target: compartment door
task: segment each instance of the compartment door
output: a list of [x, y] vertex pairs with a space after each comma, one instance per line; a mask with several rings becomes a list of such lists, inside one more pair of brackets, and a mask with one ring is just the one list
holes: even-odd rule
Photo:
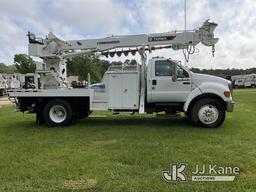
[[126, 109], [137, 109], [138, 107], [138, 101], [139, 97], [138, 88], [139, 84], [138, 83], [138, 74], [125, 74], [124, 76], [123, 74], [122, 81], [123, 86], [122, 95], [123, 93], [122, 102], [122, 107]]
[[110, 74], [109, 77], [109, 108], [112, 109], [120, 109], [122, 106], [122, 80], [120, 74]]

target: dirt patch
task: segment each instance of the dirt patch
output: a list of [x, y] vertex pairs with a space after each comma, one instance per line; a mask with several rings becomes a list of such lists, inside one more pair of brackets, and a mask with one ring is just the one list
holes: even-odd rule
[[248, 174], [248, 173], [244, 171], [240, 171], [239, 175], [242, 177], [246, 177]]
[[8, 98], [4, 97], [3, 97], [1, 98], [0, 99], [0, 106], [7, 105], [12, 103]]
[[99, 116], [99, 118], [104, 117], [108, 117], [105, 115], [90, 115], [90, 117], [94, 117], [98, 118]]

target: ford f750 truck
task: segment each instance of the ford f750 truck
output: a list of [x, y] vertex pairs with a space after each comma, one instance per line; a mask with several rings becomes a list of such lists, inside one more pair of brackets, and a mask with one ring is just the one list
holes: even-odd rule
[[[66, 41], [60, 39], [50, 32], [46, 38], [37, 38], [33, 33], [28, 33], [29, 43], [29, 55], [39, 57], [43, 60], [43, 63], [37, 65], [37, 69], [33, 81], [30, 74], [30, 84], [34, 83], [33, 88], [14, 90], [8, 93], [10, 98], [12, 98], [16, 101], [17, 109], [22, 112], [27, 111], [36, 113], [37, 124], [45, 122], [50, 126], [64, 126], [70, 123], [76, 118], [88, 117], [91, 112], [97, 110], [110, 110], [116, 112], [137, 112], [141, 114], [157, 112], [164, 112], [168, 115], [184, 112], [194, 124], [205, 127], [217, 127], [221, 125], [225, 118], [225, 111], [229, 112], [233, 111], [234, 103], [232, 97], [232, 87], [230, 81], [218, 77], [194, 73], [175, 60], [161, 57], [157, 57], [147, 60], [146, 52], [164, 48], [171, 48], [175, 50], [183, 50], [185, 56], [194, 53], [196, 44], [201, 43], [206, 46], [212, 46], [214, 52], [214, 46], [217, 42], [219, 38], [215, 38], [213, 32], [217, 25], [216, 23], [205, 21], [199, 29], [187, 31], [178, 31], [163, 33], [121, 36], [113, 36], [104, 38]], [[66, 82], [66, 59], [79, 55], [101, 54], [107, 57], [126, 55], [135, 55], [137, 51], [141, 57], [141, 63], [137, 65], [112, 65], [105, 73], [101, 83], [90, 85], [86, 88], [71, 89]]]

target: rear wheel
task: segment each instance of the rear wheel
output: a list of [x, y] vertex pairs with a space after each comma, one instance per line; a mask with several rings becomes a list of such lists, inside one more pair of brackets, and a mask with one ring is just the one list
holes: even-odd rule
[[190, 115], [190, 117], [193, 123], [200, 126], [204, 127], [215, 128], [213, 127], [218, 127], [222, 124], [225, 119], [225, 111], [222, 105], [215, 99], [210, 98], [206, 98], [198, 101], [193, 105]]
[[72, 118], [72, 109], [69, 104], [69, 103], [64, 100], [60, 99], [56, 99], [48, 102], [43, 111], [43, 114], [45, 122], [50, 126], [63, 126], [67, 125], [71, 122]]

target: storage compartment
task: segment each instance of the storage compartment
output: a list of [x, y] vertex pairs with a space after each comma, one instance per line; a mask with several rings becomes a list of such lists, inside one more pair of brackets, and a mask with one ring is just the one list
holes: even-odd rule
[[134, 110], [139, 108], [139, 73], [136, 71], [122, 71], [118, 72], [107, 72], [108, 90], [108, 97], [109, 109], [130, 109]]

